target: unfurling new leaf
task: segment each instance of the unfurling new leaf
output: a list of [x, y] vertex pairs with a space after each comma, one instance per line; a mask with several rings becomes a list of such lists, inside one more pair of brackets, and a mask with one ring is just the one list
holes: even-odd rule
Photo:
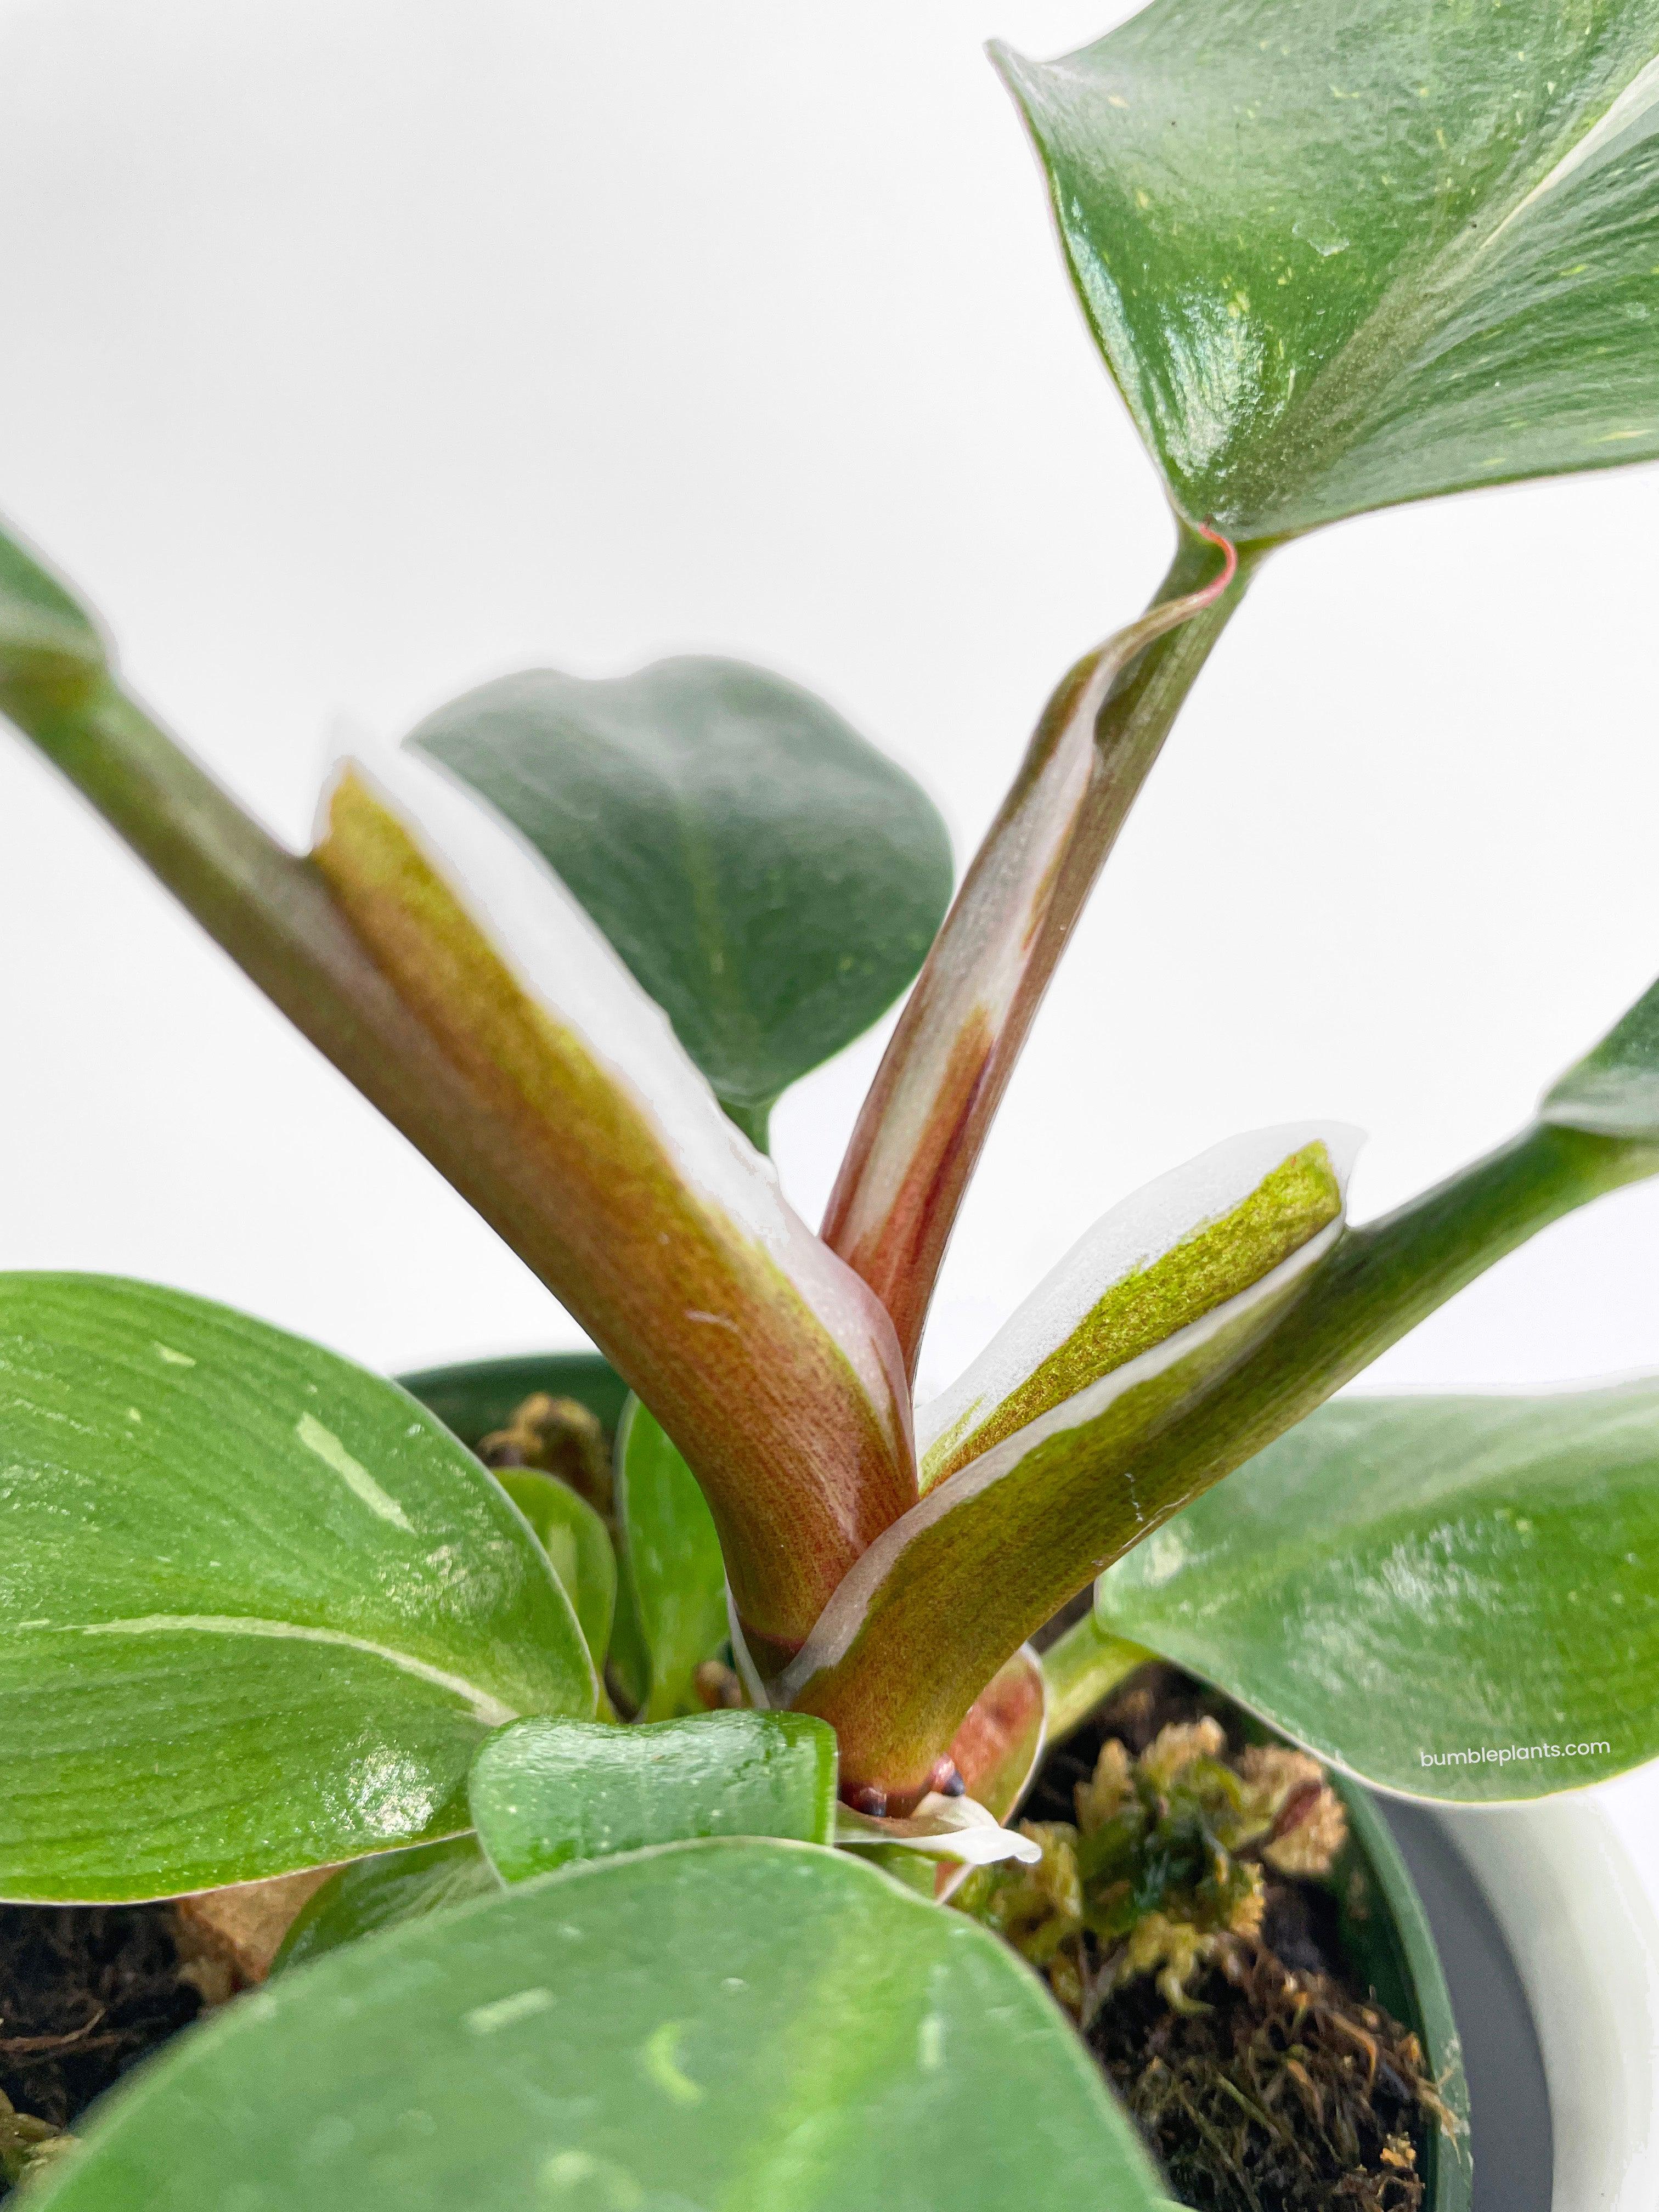
[[[982, 1686], [1024, 1639], [1153, 1523], [1162, 1501], [1138, 1483], [1137, 1455], [1182, 1408], [1242, 1362], [1298, 1298], [1340, 1233], [1340, 1198], [1353, 1133], [1303, 1127], [1260, 1133], [1202, 1157], [1108, 1214], [1042, 1286], [922, 1428], [947, 1466], [912, 1510], [863, 1553], [778, 1685], [792, 1703], [831, 1719], [842, 1744], [843, 1777], [854, 1786], [878, 1785], [901, 1804], [920, 1789]], [[981, 1431], [992, 1440], [978, 1455], [957, 1464], [954, 1448]], [[1024, 1411], [1024, 1425], [1004, 1434], [1000, 1416], [1010, 1404]], [[902, 1701], [885, 1686], [896, 1680], [909, 1686]], [[1052, 1397], [1056, 1376], [1070, 1395]]]

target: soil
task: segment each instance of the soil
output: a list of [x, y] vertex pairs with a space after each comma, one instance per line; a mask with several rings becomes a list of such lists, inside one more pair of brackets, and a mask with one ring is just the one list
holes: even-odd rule
[[[168, 1906], [52, 1907], [0, 1905], [0, 2094], [20, 2116], [62, 2130], [133, 2063], [193, 2020], [203, 2003], [201, 1993], [185, 1975]], [[0, 2160], [0, 2197], [8, 2191]], [[8, 2118], [0, 2106], [0, 2137]]]
[[[1335, 1898], [1321, 1883], [1269, 1877], [1260, 1935], [1237, 1942], [1192, 1986], [1197, 2009], [1173, 2011], [1148, 1977], [1132, 1981], [1107, 2000], [1088, 2027], [1086, 2041], [1139, 2124], [1179, 2201], [1199, 2212], [1421, 2212], [1425, 2189], [1419, 2168], [1425, 2134], [1445, 2118], [1414, 2036], [1391, 2018], [1357, 1982], [1340, 1950]], [[1115, 1735], [1137, 1757], [1166, 1724], [1212, 1717], [1227, 1730], [1231, 1751], [1244, 1747], [1246, 1723], [1224, 1699], [1170, 1667], [1143, 1668], [1085, 1725], [1048, 1757], [1023, 1814], [1036, 1821], [1073, 1820], [1075, 1785], [1089, 1779], [1103, 1743]]]

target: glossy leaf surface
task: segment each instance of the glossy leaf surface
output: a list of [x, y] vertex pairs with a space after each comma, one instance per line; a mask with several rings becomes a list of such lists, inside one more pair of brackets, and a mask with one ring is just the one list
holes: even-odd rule
[[294, 1921], [273, 1964], [273, 1975], [309, 1962], [341, 1946], [408, 1920], [445, 1911], [478, 1897], [499, 1894], [501, 1881], [471, 1834], [462, 1835], [357, 1860], [343, 1867], [313, 1894]]
[[22, 1899], [141, 1898], [276, 1875], [464, 1827], [466, 1767], [487, 1733], [525, 1712], [592, 1713], [596, 1682], [574, 1618], [540, 1547], [478, 1464], [402, 1390], [305, 1341], [204, 1301], [134, 1283], [84, 1275], [0, 1277], [0, 1699], [7, 1714], [6, 1789], [0, 1795], [0, 1894]]
[[576, 1862], [695, 1838], [763, 1835], [826, 1845], [834, 1836], [836, 1764], [834, 1735], [823, 1723], [798, 1715], [732, 1710], [630, 1728], [571, 1721], [531, 1721], [507, 1729], [483, 1747], [469, 1781], [469, 1800], [479, 1839], [503, 1880], [518, 1882]]
[[1153, 2212], [1161, 2197], [1143, 2154], [1084, 2049], [1031, 1973], [986, 1931], [912, 1897], [845, 1854], [787, 1843], [738, 1839], [694, 1843], [580, 1866], [340, 1952], [232, 2007], [113, 2094], [92, 2127], [84, 2149], [39, 2200], [50, 2212], [120, 2212], [164, 2203], [171, 2212], [354, 2212], [394, 2204], [402, 2212], [891, 2212], [897, 2176], [907, 2212], [1005, 2212], [1009, 2204], [1085, 2204], [1093, 2212]]
[[665, 1022], [592, 922], [523, 840], [439, 772], [405, 755], [379, 763], [376, 783], [348, 765], [331, 790], [315, 859], [352, 924], [422, 1025], [515, 1131], [509, 1172], [538, 1189], [557, 1234], [538, 1263], [546, 1281], [655, 1411], [694, 1468], [721, 1532], [728, 1576], [744, 1620], [757, 1635], [793, 1649], [866, 1537], [889, 1523], [915, 1496], [902, 1372], [890, 1321], [870, 1291], [809, 1231], [784, 1200], [771, 1167], [726, 1116]]
[[607, 1527], [599, 1514], [562, 1480], [532, 1469], [496, 1469], [495, 1478], [534, 1530], [574, 1607], [596, 1669], [602, 1669], [609, 1644], [616, 1598], [617, 1574], [615, 1553]]
[[1659, 9], [1649, 0], [1579, 6], [1544, 0], [1157, 0], [1099, 42], [1051, 64], [997, 53], [1044, 159], [1071, 271], [1098, 342], [1182, 511], [1244, 541], [1273, 538], [1384, 504], [1493, 482], [1651, 458], [1659, 440]]
[[913, 978], [950, 902], [952, 871], [949, 838], [937, 811], [913, 781], [812, 695], [766, 671], [729, 660], [686, 658], [662, 661], [621, 679], [590, 682], [543, 670], [508, 678], [468, 694], [426, 720], [409, 740], [477, 790], [527, 837], [603, 930], [721, 1097], [750, 1121], [793, 1082], [866, 1030]]
[[1322, 1408], [1187, 1509], [1101, 1578], [1097, 1601], [1103, 1625], [1207, 1677], [1279, 1729], [1370, 1781], [1413, 1796], [1467, 1803], [1529, 1798], [1605, 1778], [1659, 1754], [1659, 1382], [1545, 1396], [1344, 1400]]
[[626, 1590], [627, 1632], [637, 1649], [631, 1667], [624, 1656], [623, 1670], [643, 1717], [652, 1722], [702, 1710], [693, 1685], [696, 1667], [720, 1653], [730, 1632], [724, 1565], [718, 1534], [708, 1508], [687, 1463], [647, 1409], [634, 1401], [624, 1414], [617, 1443], [617, 1514], [621, 1532], [621, 1574]]

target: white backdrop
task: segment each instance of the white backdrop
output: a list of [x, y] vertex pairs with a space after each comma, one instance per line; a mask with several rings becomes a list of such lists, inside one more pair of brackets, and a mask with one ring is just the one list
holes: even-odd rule
[[[990, 814], [1048, 684], [1075, 653], [1136, 610], [1164, 566], [1170, 535], [1155, 481], [1072, 306], [1033, 163], [979, 40], [1053, 52], [1107, 28], [1109, 0], [0, 0], [0, 505], [105, 611], [135, 684], [277, 829], [298, 839], [342, 728], [395, 737], [446, 696], [514, 665], [612, 673], [669, 650], [715, 648], [767, 661], [819, 688], [932, 788], [965, 855]], [[948, 1265], [927, 1364], [942, 1382], [1089, 1220], [1128, 1188], [1233, 1130], [1315, 1114], [1368, 1127], [1356, 1211], [1382, 1209], [1501, 1135], [1659, 969], [1659, 767], [1651, 692], [1654, 475], [1636, 470], [1367, 518], [1279, 556], [1218, 653], [1133, 820], [1016, 1080]], [[571, 1325], [494, 1237], [254, 994], [34, 759], [0, 738], [0, 1264], [132, 1271], [230, 1300], [386, 1367], [576, 1339]], [[1541, 1237], [1418, 1331], [1373, 1372], [1389, 1386], [1511, 1385], [1659, 1366], [1659, 1187], [1618, 1195]], [[784, 1178], [814, 1218], [878, 1047], [872, 1038], [799, 1089], [776, 1117]]]

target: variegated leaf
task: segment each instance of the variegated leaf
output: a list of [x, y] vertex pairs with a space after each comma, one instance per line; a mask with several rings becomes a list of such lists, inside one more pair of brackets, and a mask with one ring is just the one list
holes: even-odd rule
[[[831, 1721], [842, 1746], [843, 1791], [879, 1788], [896, 1811], [927, 1786], [940, 1749], [951, 1740], [983, 1685], [1033, 1631], [1182, 1500], [1142, 1494], [1136, 1482], [1136, 1456], [1166, 1423], [1248, 1355], [1297, 1300], [1342, 1231], [1335, 1220], [1249, 1287], [1050, 1410], [934, 1486], [860, 1558], [776, 1686], [774, 1696]], [[895, 1679], [914, 1685], [902, 1705], [890, 1694]]]
[[513, 830], [436, 771], [406, 756], [391, 756], [369, 775], [348, 765], [330, 790], [315, 859], [358, 933], [443, 1054], [519, 1132], [510, 1172], [559, 1194], [560, 1246], [545, 1258], [544, 1278], [661, 1419], [702, 1483], [720, 1529], [732, 1586], [752, 1645], [782, 1655], [798, 1644], [854, 1558], [915, 1498], [904, 1381], [887, 1318], [866, 1287], [816, 1239], [784, 1200], [770, 1165], [730, 1122], [654, 1006], [578, 904]]
[[1332, 1125], [1267, 1128], [1224, 1143], [1141, 1189], [1103, 1216], [1058, 1264], [956, 1383], [919, 1413], [917, 1442], [924, 1492], [1106, 1374], [1145, 1352], [1286, 1261], [1339, 1217], [1358, 1133]]

